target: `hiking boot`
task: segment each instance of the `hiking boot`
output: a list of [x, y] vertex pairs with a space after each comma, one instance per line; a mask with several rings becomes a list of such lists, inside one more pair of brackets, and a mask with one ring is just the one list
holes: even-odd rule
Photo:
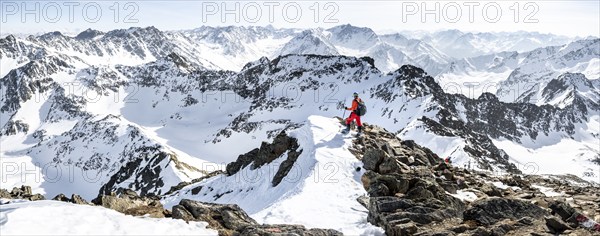
[[346, 124], [346, 127], [343, 131], [342, 129], [342, 134], [346, 134], [349, 133], [350, 129], [350, 124]]
[[358, 131], [357, 136], [361, 136], [362, 134], [362, 126], [358, 126]]

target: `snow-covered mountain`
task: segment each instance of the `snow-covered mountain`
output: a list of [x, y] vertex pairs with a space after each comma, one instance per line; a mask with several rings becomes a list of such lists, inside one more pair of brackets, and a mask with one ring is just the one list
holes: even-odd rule
[[[42, 169], [38, 173], [44, 180], [27, 182], [37, 190], [51, 196], [57, 193], [78, 193], [89, 199], [100, 192], [119, 191], [124, 188], [131, 188], [142, 194], [163, 194], [176, 184], [201, 176], [207, 171], [219, 169], [239, 155], [253, 149], [283, 130], [302, 126], [309, 115], [338, 116], [343, 114], [339, 108], [349, 94], [356, 91], [368, 102], [369, 112], [364, 121], [378, 124], [406, 139], [413, 139], [442, 156], [454, 156], [458, 165], [470, 164], [479, 169], [519, 172], [521, 153], [510, 154], [497, 145], [512, 145], [519, 148], [534, 149], [575, 141], [580, 148], [574, 158], [562, 161], [574, 167], [564, 170], [575, 174], [594, 173], [590, 164], [597, 150], [592, 144], [597, 136], [598, 117], [593, 115], [595, 107], [573, 104], [560, 108], [523, 104], [502, 103], [490, 94], [474, 99], [446, 93], [425, 71], [413, 66], [405, 66], [387, 75], [377, 69], [372, 58], [313, 55], [284, 55], [271, 60], [264, 58], [247, 64], [240, 73], [210, 70], [196, 61], [176, 52], [172, 52], [154, 61], [137, 65], [106, 65], [90, 64], [85, 58], [35, 45], [26, 41], [8, 37], [2, 40], [2, 58], [17, 64], [2, 78], [1, 119], [3, 164], [15, 162]], [[87, 177], [81, 177], [53, 179], [56, 173], [83, 173]], [[13, 185], [21, 185], [20, 176], [26, 172], [15, 172]]]
[[271, 26], [263, 27], [249, 27], [239, 26], [217, 27], [203, 26], [197, 29], [172, 32], [175, 36], [181, 34], [191, 41], [185, 47], [198, 48], [202, 57], [206, 58], [218, 65], [220, 69], [238, 71], [248, 62], [257, 60], [262, 57], [268, 56], [272, 56], [282, 49], [283, 45], [289, 42], [295, 35], [299, 34], [302, 30], [294, 29], [276, 29]]
[[299, 54], [331, 55], [338, 55], [340, 54], [337, 49], [327, 38], [327, 33], [322, 31], [323, 30], [315, 29], [313, 30], [308, 30], [304, 31], [292, 39], [284, 45], [281, 48], [277, 53], [278, 55]]
[[[52, 51], [60, 51], [65, 54], [79, 57], [87, 63], [96, 64], [120, 64], [135, 65], [152, 61], [165, 56], [170, 52], [176, 52], [207, 68], [240, 71], [246, 63], [265, 57], [273, 58], [280, 55], [302, 53], [324, 55], [368, 56], [374, 58], [377, 67], [382, 71], [390, 72], [405, 64], [412, 64], [423, 68], [431, 75], [438, 75], [452, 60], [506, 51], [526, 51], [541, 47], [560, 45], [570, 42], [571, 38], [547, 34], [521, 32], [492, 34], [488, 33], [465, 33], [457, 30], [445, 31], [428, 34], [417, 34], [410, 32], [383, 35], [379, 35], [369, 28], [346, 24], [327, 29], [318, 28], [306, 30], [296, 29], [277, 29], [271, 26], [263, 27], [230, 26], [224, 27], [203, 26], [197, 29], [166, 32], [162, 32], [153, 27], [143, 28], [134, 28], [104, 32], [88, 29], [72, 37], [56, 32], [23, 38], [28, 44], [41, 46]], [[316, 45], [314, 50], [310, 45]]]
[[503, 52], [458, 60], [451, 62], [436, 76], [436, 80], [449, 92], [458, 93], [474, 98], [486, 92], [497, 94], [500, 100], [508, 102], [528, 102], [544, 104], [537, 101], [541, 97], [541, 93], [547, 83], [564, 73], [581, 73], [589, 79], [600, 78], [600, 56], [599, 47], [600, 39], [589, 39], [576, 41], [565, 45], [540, 48], [531, 51], [519, 53], [515, 51], [509, 52]]
[[594, 85], [594, 81], [587, 79], [586, 76], [580, 73], [570, 73], [561, 74], [561, 75], [547, 83], [546, 87], [542, 89], [540, 98], [537, 102], [537, 104], [548, 104], [562, 108], [573, 104], [580, 103], [580, 105], [586, 105], [590, 107], [594, 110], [600, 105], [600, 88]]
[[574, 38], [556, 35], [522, 31], [516, 32], [498, 32], [494, 33], [486, 32], [478, 33], [464, 32], [457, 30], [446, 30], [433, 33], [424, 33], [406, 31], [402, 33], [408, 37], [418, 39], [432, 45], [439, 50], [452, 57], [457, 58], [475, 57], [502, 51], [512, 51], [523, 52], [532, 50], [537, 48], [555, 45], [562, 45], [571, 42]]
[[500, 83], [497, 93], [501, 100], [506, 101], [529, 102], [536, 103], [537, 99], [541, 98], [541, 91], [551, 80], [566, 72], [577, 73], [581, 73], [589, 79], [593, 79], [600, 78], [600, 39], [590, 39], [577, 41], [561, 46], [542, 48], [526, 53], [525, 58], [516, 69], [512, 71], [508, 78]]

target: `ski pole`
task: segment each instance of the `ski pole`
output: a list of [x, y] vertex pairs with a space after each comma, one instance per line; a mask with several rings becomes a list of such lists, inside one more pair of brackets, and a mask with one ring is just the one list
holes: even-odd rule
[[345, 104], [345, 100], [344, 103], [343, 102], [342, 107], [344, 110], [343, 114], [342, 119], [345, 119], [345, 111], [346, 113]]

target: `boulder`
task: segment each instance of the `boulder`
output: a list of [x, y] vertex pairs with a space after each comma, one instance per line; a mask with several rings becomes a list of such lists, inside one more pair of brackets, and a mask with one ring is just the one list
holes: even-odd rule
[[61, 194], [56, 195], [52, 200], [58, 201], [69, 202], [70, 200], [69, 198], [64, 195], [65, 194], [59, 193]]
[[387, 156], [389, 157], [384, 157], [381, 163], [378, 167], [379, 170], [378, 173], [383, 174], [404, 173], [406, 173], [410, 171], [410, 167], [403, 163], [399, 160], [395, 158], [391, 157]]
[[557, 214], [561, 217], [561, 219], [566, 221], [568, 219], [575, 214], [577, 214], [577, 211], [572, 207], [567, 204], [567, 203], [559, 201], [555, 201], [555, 202], [550, 203], [549, 207], [552, 211], [552, 213]]
[[330, 229], [307, 229], [301, 225], [251, 225], [243, 228], [239, 235], [242, 236], [268, 235], [293, 235], [316, 236], [342, 236], [343, 234], [338, 231]]
[[245, 154], [238, 156], [237, 160], [226, 165], [226, 173], [230, 176], [238, 172], [249, 165], [252, 170], [256, 169], [264, 165], [272, 162], [280, 157], [287, 152], [287, 159], [281, 163], [272, 181], [272, 186], [277, 186], [287, 175], [302, 152], [302, 150], [298, 150], [299, 146], [296, 138], [290, 137], [283, 131], [274, 138], [272, 143], [263, 142], [260, 148], [257, 148]]
[[172, 208], [172, 217], [175, 219], [182, 219], [188, 221], [202, 221], [207, 222], [212, 229], [218, 230], [220, 235], [232, 235], [236, 232], [242, 232], [246, 227], [250, 226], [257, 225], [257, 222], [246, 214], [238, 205], [232, 204], [219, 204], [199, 202], [187, 199], [182, 199], [180, 203]]
[[380, 149], [371, 148], [367, 149], [362, 157], [363, 166], [366, 170], [377, 171], [378, 171], [379, 164], [381, 163], [386, 156], [389, 157], [389, 155], [382, 150]]
[[12, 198], [10, 192], [9, 192], [5, 189], [0, 189], [0, 198], [3, 198], [8, 199]]
[[417, 224], [410, 222], [412, 223], [397, 224], [392, 226], [391, 229], [385, 231], [392, 233], [389, 235], [399, 235], [397, 236], [404, 235], [412, 235], [416, 233], [418, 229], [416, 225]]
[[27, 199], [31, 201], [45, 200], [45, 197], [42, 195], [38, 193], [36, 194], [31, 195], [27, 195], [26, 194], [25, 199]]
[[560, 219], [554, 216], [546, 216], [545, 219], [546, 225], [551, 231], [551, 232], [560, 234], [561, 233], [567, 230], [572, 230], [572, 228]]
[[502, 191], [498, 188], [492, 185], [487, 183], [483, 183], [479, 188], [480, 191], [491, 197], [501, 197], [503, 196]]
[[463, 220], [473, 220], [482, 225], [488, 226], [505, 219], [511, 219], [516, 220], [525, 217], [539, 218], [549, 214], [547, 211], [531, 203], [520, 200], [493, 197], [491, 198], [479, 200], [473, 203], [471, 208], [465, 211], [463, 215]]
[[88, 202], [79, 195], [75, 194], [72, 194], [70, 201], [71, 202], [77, 204], [85, 205], [89, 204]]
[[[102, 206], [106, 208], [112, 209], [125, 214], [137, 216], [142, 216], [146, 215], [155, 218], [160, 218], [165, 217], [164, 213], [164, 209], [162, 205], [159, 200], [147, 197], [139, 197], [132, 191], [125, 191], [118, 196], [112, 195], [103, 195], [99, 196], [91, 202], [95, 203], [94, 204]], [[82, 198], [76, 200], [71, 199], [71, 201], [85, 202]], [[73, 196], [74, 199], [78, 197]]]

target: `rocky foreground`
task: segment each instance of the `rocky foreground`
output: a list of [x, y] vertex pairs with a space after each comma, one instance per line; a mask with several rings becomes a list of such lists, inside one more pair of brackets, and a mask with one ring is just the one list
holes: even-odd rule
[[[574, 176], [496, 175], [490, 173], [455, 167], [442, 161], [435, 153], [408, 140], [400, 140], [393, 134], [377, 126], [365, 125], [364, 134], [361, 138], [354, 140], [350, 151], [362, 162], [365, 172], [361, 179], [368, 194], [357, 199], [368, 211], [368, 222], [383, 228], [387, 235], [542, 235], [600, 235], [600, 186], [580, 179]], [[160, 201], [161, 196], [150, 195], [140, 196], [132, 190], [120, 189], [118, 193], [102, 194], [90, 202], [77, 195], [67, 196], [60, 194], [52, 200], [106, 207], [128, 215], [160, 218], [167, 217], [188, 221], [199, 221], [206, 222], [221, 235], [342, 235], [338, 231], [327, 229], [308, 229], [300, 225], [260, 225], [237, 205], [207, 203], [184, 199], [170, 209], [165, 209]], [[172, 194], [187, 185], [201, 183], [204, 179], [218, 175], [229, 175], [248, 165], [260, 166], [273, 161], [283, 154], [298, 149], [297, 141], [283, 132], [270, 144], [264, 142], [261, 148], [239, 156], [237, 161], [227, 166], [226, 172], [218, 171], [189, 183], [185, 182], [173, 187], [168, 194]], [[32, 193], [30, 187], [25, 186], [9, 191], [0, 189], [0, 198], [9, 199], [44, 200], [42, 195]], [[288, 159], [281, 166], [272, 182], [273, 186], [277, 185], [295, 163], [297, 155], [288, 155]]]
[[490, 173], [457, 168], [445, 163], [435, 154], [411, 141], [401, 140], [385, 130], [376, 126], [366, 125], [363, 138], [355, 140], [352, 152], [364, 163], [365, 173], [362, 177], [362, 183], [370, 196], [358, 199], [369, 211], [369, 222], [383, 227], [388, 235], [569, 235], [600, 235], [600, 187], [596, 184], [584, 181], [574, 176], [521, 176], [517, 175], [495, 176]]

